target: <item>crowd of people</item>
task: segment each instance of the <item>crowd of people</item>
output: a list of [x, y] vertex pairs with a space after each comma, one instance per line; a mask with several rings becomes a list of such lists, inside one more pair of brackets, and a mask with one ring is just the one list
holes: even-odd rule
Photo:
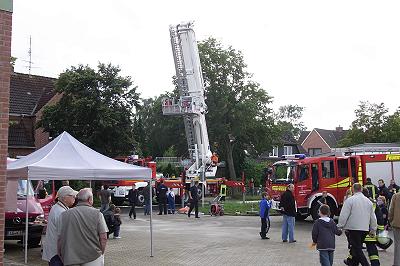
[[[378, 249], [385, 250], [394, 242], [394, 261], [393, 266], [400, 266], [400, 187], [392, 180], [389, 187], [386, 186], [383, 180], [379, 180], [379, 186], [374, 186], [368, 177], [365, 187], [358, 183], [353, 184], [352, 188], [347, 191], [337, 225], [331, 217], [331, 211], [327, 201], [327, 191], [324, 192], [318, 202], [320, 204], [319, 211], [320, 218], [315, 221], [312, 231], [312, 247], [316, 247], [319, 252], [320, 262], [322, 266], [329, 266], [333, 265], [333, 261], [335, 246], [335, 235], [340, 236], [344, 230], [348, 242], [349, 256], [343, 261], [347, 265], [367, 265], [376, 266], [380, 265]], [[294, 184], [289, 184], [286, 190], [281, 196], [280, 206], [283, 217], [282, 228], [282, 242], [295, 243], [294, 230], [296, 211], [296, 204], [293, 192], [294, 188]], [[266, 229], [269, 213], [272, 203], [266, 193], [263, 193], [260, 203], [260, 208], [261, 228], [260, 235], [262, 239], [269, 239], [266, 235]], [[387, 237], [387, 228], [393, 230], [393, 240]], [[368, 254], [369, 262], [363, 252], [363, 246], [364, 244]]]
[[[378, 248], [385, 250], [394, 242], [394, 266], [400, 266], [400, 188], [393, 180], [388, 188], [383, 180], [379, 180], [378, 186], [373, 185], [369, 178], [364, 186], [358, 183], [353, 184], [352, 188], [347, 191], [337, 225], [332, 218], [331, 211], [327, 201], [327, 191], [324, 192], [319, 200], [319, 214], [320, 218], [315, 221], [311, 234], [312, 244], [319, 252], [320, 262], [322, 266], [333, 265], [333, 261], [335, 246], [335, 235], [340, 236], [344, 231], [348, 242], [349, 256], [343, 260], [346, 265], [368, 265], [375, 266], [380, 265]], [[107, 240], [112, 233], [115, 239], [120, 239], [121, 209], [111, 203], [111, 193], [106, 185], [99, 193], [100, 203], [100, 210], [93, 208], [93, 192], [89, 187], [76, 191], [69, 186], [63, 186], [57, 192], [57, 202], [52, 208], [49, 214], [45, 242], [44, 240], [42, 258], [52, 265], [104, 265], [104, 253]], [[285, 192], [281, 195], [280, 208], [283, 216], [282, 229], [282, 242], [296, 243], [295, 234], [296, 203], [294, 195], [294, 184], [289, 184]], [[168, 189], [162, 180], [155, 191], [159, 205], [159, 215], [175, 214], [175, 195], [172, 188]], [[262, 193], [262, 198], [259, 205], [260, 209], [261, 226], [260, 235], [261, 239], [270, 239], [267, 235], [269, 223], [269, 212], [272, 206], [272, 202], [267, 193]], [[195, 181], [188, 192], [190, 204], [187, 214], [189, 218], [193, 209], [198, 219], [198, 208], [199, 182]], [[139, 203], [138, 199], [139, 193], [134, 184], [128, 194], [128, 198], [130, 205], [129, 218], [136, 219], [136, 207]], [[150, 183], [142, 191], [144, 199], [144, 215], [150, 215]], [[388, 229], [393, 230], [393, 239], [383, 244], [378, 241], [380, 234]], [[363, 251], [364, 244], [368, 255], [368, 260]], [[88, 243], [83, 247], [74, 243]]]

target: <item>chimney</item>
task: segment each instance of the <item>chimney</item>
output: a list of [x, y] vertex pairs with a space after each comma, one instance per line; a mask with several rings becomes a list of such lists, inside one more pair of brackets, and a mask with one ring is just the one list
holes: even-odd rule
[[340, 124], [337, 128], [336, 126], [336, 131], [338, 132], [342, 132], [343, 131], [343, 127], [341, 127]]

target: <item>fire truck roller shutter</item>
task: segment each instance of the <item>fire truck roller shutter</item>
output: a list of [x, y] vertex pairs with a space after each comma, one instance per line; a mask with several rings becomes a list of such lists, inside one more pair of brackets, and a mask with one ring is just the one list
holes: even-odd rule
[[400, 161], [394, 161], [393, 164], [394, 177], [396, 184], [400, 184]]
[[[317, 201], [321, 198], [322, 194], [323, 193], [316, 193], [309, 199], [308, 204], [310, 211], [311, 217], [312, 215], [313, 220], [315, 220], [319, 218], [318, 211], [321, 204]], [[335, 198], [332, 194], [328, 193], [327, 194], [327, 202], [331, 210], [331, 217], [333, 217], [337, 212], [338, 206], [337, 202]]]
[[[383, 179], [385, 183], [388, 187], [392, 178], [393, 173], [392, 172], [392, 162], [387, 161], [385, 162], [367, 162], [366, 165], [366, 177], [372, 178], [371, 179], [372, 183], [376, 185], [378, 185], [378, 181], [379, 179]], [[398, 170], [400, 170], [400, 166], [398, 166]], [[398, 180], [400, 177], [398, 176], [397, 177]], [[394, 163], [400, 163], [398, 162], [393, 162]], [[394, 168], [395, 164], [393, 164]]]

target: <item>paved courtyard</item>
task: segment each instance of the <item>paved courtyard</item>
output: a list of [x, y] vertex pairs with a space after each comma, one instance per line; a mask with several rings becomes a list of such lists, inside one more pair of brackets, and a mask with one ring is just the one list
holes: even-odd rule
[[[290, 244], [281, 242], [280, 231], [282, 217], [271, 217], [270, 240], [261, 240], [258, 234], [259, 230], [259, 218], [254, 216], [242, 217], [236, 216], [211, 217], [203, 214], [200, 219], [188, 218], [184, 215], [174, 215], [162, 216], [154, 215], [154, 257], [150, 257], [149, 219], [140, 212], [137, 220], [130, 220], [125, 213], [121, 232], [122, 240], [110, 239], [107, 244], [107, 248], [105, 256], [106, 265], [226, 265], [319, 265], [317, 252], [308, 248], [311, 241], [310, 236], [312, 221], [297, 222], [295, 236], [297, 243]], [[22, 248], [13, 242], [6, 241], [6, 265], [20, 265], [23, 261], [23, 253]], [[347, 256], [347, 245], [346, 240], [343, 236], [337, 238], [337, 248], [335, 254], [335, 265], [343, 265], [343, 258]], [[40, 258], [40, 248], [29, 249], [29, 265], [46, 265]], [[381, 265], [392, 265], [393, 247], [384, 252], [380, 252], [381, 260]]]

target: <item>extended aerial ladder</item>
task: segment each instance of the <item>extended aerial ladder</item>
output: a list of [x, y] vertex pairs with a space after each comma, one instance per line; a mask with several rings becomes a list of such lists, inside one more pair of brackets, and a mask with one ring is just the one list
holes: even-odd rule
[[163, 115], [178, 115], [183, 116], [190, 160], [193, 162], [186, 172], [186, 178], [190, 180], [195, 177], [202, 177], [204, 178], [215, 177], [217, 165], [211, 161], [212, 154], [209, 142], [205, 117], [207, 111], [207, 107], [205, 103], [205, 94], [201, 67], [197, 44], [192, 22], [188, 22], [172, 26], [170, 26], [170, 35], [172, 48], [176, 71], [176, 80], [180, 98], [163, 98], [162, 103]]

